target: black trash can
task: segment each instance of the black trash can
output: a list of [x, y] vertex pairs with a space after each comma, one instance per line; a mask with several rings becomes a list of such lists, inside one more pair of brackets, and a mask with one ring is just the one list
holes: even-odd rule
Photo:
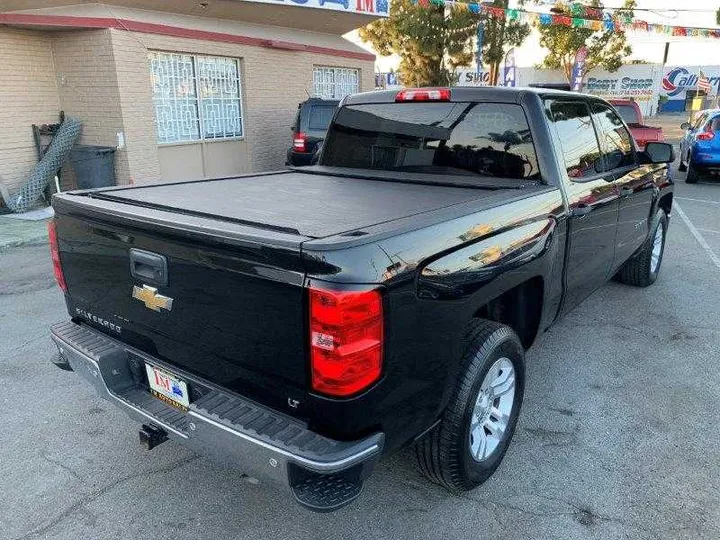
[[77, 145], [71, 150], [70, 159], [75, 172], [77, 184], [80, 189], [85, 189], [115, 186], [114, 163], [115, 147], [102, 146]]

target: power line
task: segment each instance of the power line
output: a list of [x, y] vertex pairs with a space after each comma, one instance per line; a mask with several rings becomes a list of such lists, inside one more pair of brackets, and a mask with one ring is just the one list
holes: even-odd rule
[[607, 7], [599, 8], [605, 11], [639, 11], [659, 13], [662, 12], [678, 12], [701, 13], [716, 13], [717, 9], [687, 9], [665, 8], [636, 8], [614, 7], [609, 7], [605, 6]]

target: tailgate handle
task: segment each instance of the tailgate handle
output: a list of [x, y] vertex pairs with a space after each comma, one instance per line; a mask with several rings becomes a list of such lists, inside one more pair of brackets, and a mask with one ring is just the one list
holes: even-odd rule
[[130, 251], [130, 265], [131, 275], [137, 279], [146, 283], [161, 286], [166, 286], [168, 282], [167, 260], [165, 256], [143, 250], [132, 248]]

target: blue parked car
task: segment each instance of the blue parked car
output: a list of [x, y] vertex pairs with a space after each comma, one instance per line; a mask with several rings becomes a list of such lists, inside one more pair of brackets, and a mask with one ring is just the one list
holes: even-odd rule
[[687, 171], [686, 183], [697, 183], [701, 176], [711, 171], [720, 171], [720, 109], [701, 111], [693, 124], [686, 122], [682, 124], [681, 128], [687, 131], [680, 144], [680, 158], [679, 171]]

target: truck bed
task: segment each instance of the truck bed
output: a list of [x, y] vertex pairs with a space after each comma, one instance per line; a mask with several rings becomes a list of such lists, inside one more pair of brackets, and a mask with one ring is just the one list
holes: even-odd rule
[[394, 220], [485, 197], [493, 193], [491, 190], [348, 178], [290, 171], [271, 174], [212, 180], [121, 188], [93, 193], [94, 198], [180, 213], [191, 216], [208, 217], [313, 238], [322, 238]]
[[[310, 413], [302, 407], [287, 409], [288, 398], [306, 403], [308, 384], [305, 325], [306, 309], [304, 284], [307, 268], [301, 252], [304, 243], [332, 241], [339, 234], [380, 225], [389, 227], [416, 218], [424, 223], [426, 216], [440, 212], [467, 213], [479, 198], [489, 203], [521, 195], [521, 190], [489, 185], [487, 189], [422, 184], [412, 179], [397, 181], [288, 171], [231, 178], [61, 193], [53, 199], [64, 275], [68, 286], [67, 305], [75, 321], [116, 337], [177, 370], [301, 418]], [[166, 278], [157, 282], [147, 277], [133, 277], [133, 249], [161, 256]], [[134, 296], [135, 289], [148, 287], [173, 300], [170, 309], [152, 310]]]

